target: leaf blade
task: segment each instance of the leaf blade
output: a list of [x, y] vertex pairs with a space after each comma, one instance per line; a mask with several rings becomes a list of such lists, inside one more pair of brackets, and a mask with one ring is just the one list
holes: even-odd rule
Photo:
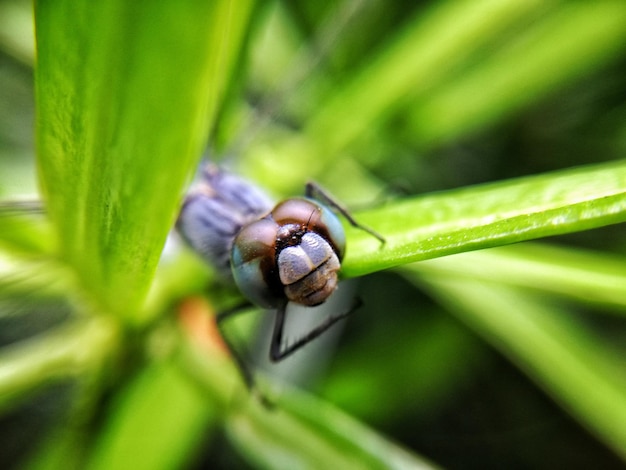
[[571, 169], [558, 172], [432, 194], [401, 201], [357, 214], [359, 221], [372, 227], [387, 238], [387, 244], [380, 249], [371, 237], [352, 228], [348, 228], [349, 247], [342, 271], [346, 277], [357, 276], [403, 264], [450, 254], [502, 245], [622, 222], [626, 220], [626, 162], [619, 161], [606, 164]]
[[37, 41], [39, 62], [36, 77], [37, 104], [38, 162], [44, 195], [51, 218], [60, 236], [62, 257], [75, 268], [86, 290], [94, 294], [100, 306], [121, 316], [137, 311], [145, 295], [167, 234], [177, 211], [182, 189], [196, 162], [235, 64], [244, 38], [252, 3], [241, 4], [236, 12], [228, 2], [129, 3], [121, 1], [93, 4], [89, 2], [38, 2], [36, 6]]
[[[582, 324], [555, 307], [541, 302], [521, 290], [490, 283], [437, 275], [419, 278], [435, 296], [455, 314], [523, 370], [566, 409], [624, 459], [626, 455], [624, 444], [626, 437], [626, 404], [624, 360], [615, 350], [607, 347]], [[414, 279], [418, 278], [410, 268], [405, 271]]]

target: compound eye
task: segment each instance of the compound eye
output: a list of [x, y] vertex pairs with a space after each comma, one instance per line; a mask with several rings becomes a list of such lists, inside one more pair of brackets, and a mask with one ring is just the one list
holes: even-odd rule
[[306, 199], [296, 198], [291, 198], [280, 203], [273, 209], [271, 214], [273, 219], [280, 225], [296, 224], [301, 225], [305, 225], [310, 223], [314, 224], [319, 220], [321, 210], [318, 204], [315, 203]]
[[266, 308], [271, 308], [277, 306], [283, 295], [276, 271], [275, 252], [277, 231], [279, 227], [273, 220], [266, 218], [252, 223], [246, 226], [239, 232], [234, 241], [231, 254], [231, 267], [234, 279], [241, 292], [251, 301], [257, 305]]
[[324, 205], [314, 200], [298, 198], [294, 198], [279, 203], [273, 210], [271, 214], [272, 218], [280, 225], [297, 224], [303, 227], [308, 232], [312, 232], [316, 233], [326, 240], [332, 247], [339, 259], [342, 259], [345, 249], [345, 233], [342, 225], [337, 216], [328, 208]]
[[339, 219], [333, 211], [324, 205], [320, 205], [320, 218], [318, 222], [318, 226], [313, 228], [313, 230], [326, 238], [333, 247], [339, 259], [342, 260], [345, 253], [346, 239], [344, 229]]

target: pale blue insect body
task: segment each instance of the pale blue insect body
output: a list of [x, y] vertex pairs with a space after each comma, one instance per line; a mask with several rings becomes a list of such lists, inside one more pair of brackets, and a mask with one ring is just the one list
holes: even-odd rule
[[254, 304], [267, 308], [276, 308], [289, 300], [310, 307], [324, 302], [336, 288], [341, 260], [345, 251], [345, 235], [343, 227], [335, 214], [319, 201], [307, 198], [292, 198], [277, 204], [273, 209], [270, 199], [253, 185], [210, 164], [203, 170], [201, 183], [187, 195], [177, 223], [178, 230], [193, 249], [225, 276], [232, 276], [241, 292]]
[[177, 222], [177, 230], [194, 251], [200, 255], [207, 263], [215, 268], [225, 278], [231, 277], [230, 258], [232, 244], [235, 237], [244, 226], [264, 216], [271, 210], [273, 203], [267, 195], [255, 186], [237, 176], [221, 170], [214, 165], [207, 165], [202, 169], [200, 182], [187, 194]]
[[[294, 198], [283, 201], [274, 206], [268, 197], [249, 182], [221, 170], [212, 164], [203, 169], [201, 181], [186, 197], [177, 222], [177, 229], [192, 248], [225, 277], [233, 279], [244, 296], [257, 306], [276, 309], [276, 317], [270, 347], [270, 360], [280, 361], [320, 335], [349, 314], [352, 309], [339, 314], [326, 317], [319, 325], [297, 340], [283, 348], [283, 333], [288, 303], [293, 302], [306, 306], [314, 306], [325, 302], [337, 287], [340, 264], [345, 252], [346, 239], [343, 227], [329, 206], [341, 213], [353, 226], [363, 229], [384, 243], [384, 238], [372, 230], [360, 225], [339, 205], [319, 187], [311, 183], [306, 186], [306, 198]], [[245, 381], [251, 388], [254, 380], [244, 361], [225, 335], [223, 336], [239, 367]], [[217, 315], [218, 326], [236, 311], [227, 311]]]

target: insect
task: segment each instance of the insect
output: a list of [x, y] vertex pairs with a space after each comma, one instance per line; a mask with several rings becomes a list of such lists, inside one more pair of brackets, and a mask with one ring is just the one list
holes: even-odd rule
[[[385, 239], [374, 231], [356, 222], [351, 215], [318, 186], [312, 183], [306, 184], [305, 197], [287, 199], [274, 206], [269, 198], [251, 183], [212, 164], [208, 164], [202, 170], [200, 182], [185, 198], [177, 223], [177, 230], [191, 247], [224, 277], [233, 280], [246, 298], [254, 304], [277, 312], [269, 353], [273, 363], [282, 360], [322, 334], [338, 321], [346, 317], [353, 309], [329, 317], [301, 338], [283, 348], [283, 332], [289, 301], [306, 306], [321, 305], [335, 290], [338, 283], [338, 273], [345, 250], [346, 241], [343, 227], [333, 210], [344, 216], [352, 225], [366, 231], [383, 243]], [[248, 386], [252, 388], [252, 377], [241, 357], [222, 331], [223, 337], [236, 361]], [[234, 310], [217, 315], [218, 328], [225, 319], [238, 311]]]

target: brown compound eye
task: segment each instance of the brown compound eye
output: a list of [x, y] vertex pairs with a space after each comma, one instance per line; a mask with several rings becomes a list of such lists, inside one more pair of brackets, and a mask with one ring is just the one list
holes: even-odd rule
[[266, 308], [276, 307], [282, 300], [284, 296], [277, 274], [275, 257], [277, 234], [279, 227], [272, 219], [266, 218], [251, 223], [241, 229], [234, 240], [231, 252], [231, 267], [234, 279], [241, 292], [251, 301], [257, 305]]
[[280, 225], [295, 224], [301, 224], [318, 223], [320, 219], [322, 209], [319, 204], [309, 200], [301, 198], [292, 198], [277, 204], [271, 213], [272, 218]]
[[305, 232], [311, 232], [316, 233], [326, 240], [330, 244], [340, 260], [342, 259], [345, 252], [345, 232], [337, 216], [326, 206], [316, 201], [302, 198], [293, 198], [280, 203], [272, 210], [271, 215], [274, 220], [281, 226], [285, 226], [291, 224], [300, 225]]

